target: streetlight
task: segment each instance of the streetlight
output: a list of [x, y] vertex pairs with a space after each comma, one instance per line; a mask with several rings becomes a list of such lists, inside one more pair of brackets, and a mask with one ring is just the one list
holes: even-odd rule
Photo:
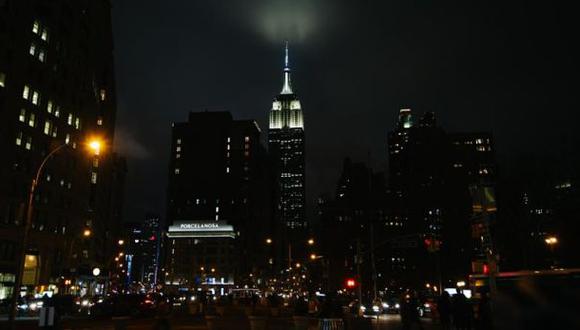
[[308, 239], [307, 243], [309, 244], [307, 245], [314, 245], [315, 241], [313, 238], [309, 238], [311, 239]]
[[556, 236], [550, 236], [545, 238], [545, 243], [551, 248], [558, 243], [558, 240]]
[[266, 240], [266, 244], [270, 245], [271, 243], [272, 245], [272, 239], [271, 238], [267, 238]]
[[123, 243], [125, 243], [123, 239], [119, 239], [118, 241], [118, 245], [121, 246], [125, 244]]
[[[41, 162], [31, 183], [29, 191], [27, 208], [26, 221], [24, 226], [19, 255], [17, 261], [17, 267], [15, 273], [15, 279], [11, 302], [9, 317], [9, 323], [11, 328], [15, 329], [15, 319], [17, 307], [17, 300], [22, 284], [22, 280], [24, 269], [26, 250], [28, 243], [30, 228], [32, 223], [33, 209], [33, 204], [36, 188], [39, 182], [43, 169], [50, 158], [59, 151], [69, 145], [67, 143], [63, 143], [47, 154]], [[100, 153], [102, 145], [101, 140], [93, 138], [86, 143], [96, 156]]]
[[84, 229], [83, 234], [84, 237], [90, 237], [92, 235], [92, 231], [88, 228], [86, 229]]

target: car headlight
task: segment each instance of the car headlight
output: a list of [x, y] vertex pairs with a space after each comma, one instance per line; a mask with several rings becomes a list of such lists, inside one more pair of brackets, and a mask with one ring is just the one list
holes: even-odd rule
[[383, 308], [389, 308], [389, 304], [388, 303], [384, 303], [382, 304]]
[[425, 303], [424, 306], [425, 308], [429, 308], [430, 306], [430, 304], [429, 303]]
[[399, 309], [400, 308], [400, 304], [396, 303], [395, 306], [396, 309]]
[[360, 310], [364, 312], [366, 309], [366, 307], [361, 305], [360, 308]]
[[31, 303], [29, 306], [30, 309], [32, 310], [36, 310], [37, 306], [37, 304], [35, 303]]
[[81, 303], [82, 306], [88, 306], [89, 305], [89, 301], [87, 300], [83, 300]]
[[372, 310], [375, 312], [379, 312], [380, 309], [379, 306], [375, 305], [373, 305]]

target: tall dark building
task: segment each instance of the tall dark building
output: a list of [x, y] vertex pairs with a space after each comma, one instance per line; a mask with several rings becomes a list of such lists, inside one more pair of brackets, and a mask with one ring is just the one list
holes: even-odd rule
[[276, 229], [275, 235], [279, 261], [286, 258], [281, 256], [286, 254], [287, 249], [288, 260], [292, 259], [291, 244], [295, 255], [301, 256], [305, 253], [303, 242], [308, 224], [305, 208], [305, 155], [304, 122], [301, 104], [297, 96], [292, 90], [291, 79], [291, 70], [289, 65], [288, 48], [286, 43], [285, 54], [285, 60], [283, 74], [283, 86], [281, 92], [274, 98], [269, 116], [269, 129], [268, 133], [269, 151], [277, 178], [275, 207]]
[[[354, 162], [349, 158], [345, 158], [343, 162], [343, 169], [337, 184], [335, 199], [319, 198], [320, 229], [318, 230], [325, 264], [327, 268], [327, 284], [329, 291], [341, 289], [344, 285], [345, 278], [356, 276], [356, 266], [355, 261], [358, 247], [362, 251], [370, 251], [372, 232], [378, 244], [386, 238], [385, 229], [398, 228], [398, 224], [388, 224], [383, 221], [386, 208], [386, 184], [383, 172], [374, 172], [367, 164], [360, 162]], [[370, 290], [372, 277], [370, 260], [367, 255], [361, 273], [363, 291]], [[388, 264], [378, 253], [376, 265], [382, 266]], [[384, 272], [380, 271], [382, 267], [378, 267], [377, 275], [381, 274], [380, 281], [384, 278]]]
[[133, 223], [129, 231], [129, 239], [127, 243], [127, 256], [131, 261], [131, 267], [127, 268], [127, 276], [130, 283], [139, 283], [150, 289], [157, 284], [159, 269], [161, 242], [161, 234], [160, 219], [159, 215], [151, 214], [147, 214], [145, 222], [141, 223]]
[[413, 236], [416, 243], [397, 250], [393, 250], [395, 261], [400, 262], [399, 269], [409, 273], [417, 274], [422, 273], [421, 277], [403, 276], [406, 281], [416, 282], [426, 276], [437, 282], [440, 274], [445, 281], [463, 277], [472, 271], [471, 263], [477, 255], [482, 256], [484, 247], [476, 245], [472, 239], [474, 232], [475, 199], [474, 192], [484, 191], [493, 193], [495, 170], [495, 163], [491, 135], [487, 133], [447, 133], [437, 124], [433, 113], [425, 113], [418, 122], [414, 122], [411, 109], [402, 109], [399, 113], [399, 121], [397, 127], [388, 135], [389, 175], [388, 179], [389, 207], [386, 217], [386, 222], [400, 224], [400, 233], [409, 237]]
[[[115, 124], [116, 102], [113, 57], [113, 44], [110, 13], [111, 5], [107, 0], [86, 1], [66, 0], [45, 1], [35, 0], [0, 0], [0, 153], [2, 157], [0, 164], [0, 278], [4, 279], [0, 285], [0, 292], [4, 291], [1, 286], [12, 281], [26, 213], [27, 196], [31, 182], [43, 158], [57, 147], [68, 144], [48, 161], [35, 193], [30, 243], [26, 248], [25, 274], [23, 283], [32, 289], [40, 285], [60, 285], [61, 275], [68, 278], [89, 275], [92, 267], [105, 267], [109, 259], [107, 247], [111, 245], [120, 212], [113, 209], [122, 205], [119, 189], [124, 176], [123, 161], [111, 151]], [[105, 140], [107, 145], [98, 156], [92, 157], [85, 148], [85, 143], [93, 135]], [[92, 231], [90, 237], [82, 236], [85, 229]]]
[[[260, 130], [256, 122], [251, 120], [234, 120], [229, 112], [199, 112], [189, 114], [189, 122], [173, 124], [168, 193], [168, 224], [179, 229], [179, 225], [204, 222], [233, 226], [236, 233], [235, 253], [228, 252], [218, 259], [203, 255], [198, 251], [204, 251], [195, 244], [214, 244], [215, 238], [225, 242], [222, 250], [229, 249], [231, 244], [221, 237], [196, 238], [192, 236], [187, 238], [171, 237], [166, 241], [166, 267], [172, 278], [165, 281], [172, 283], [192, 283], [195, 278], [201, 276], [200, 267], [217, 269], [215, 276], [228, 278], [236, 272], [243, 274], [249, 273], [258, 265], [263, 262], [263, 239], [270, 230], [269, 173], [265, 150], [260, 141]], [[177, 261], [187, 259], [186, 266], [199, 265], [196, 269], [185, 269]], [[189, 240], [192, 245], [190, 249], [184, 248], [184, 239]], [[175, 250], [172, 246], [178, 243], [180, 248]], [[186, 256], [174, 255], [186, 251]]]

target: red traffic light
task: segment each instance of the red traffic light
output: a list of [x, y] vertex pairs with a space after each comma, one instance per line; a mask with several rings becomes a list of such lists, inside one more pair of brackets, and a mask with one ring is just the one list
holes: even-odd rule
[[483, 264], [483, 274], [484, 274], [488, 275], [489, 273], [489, 268], [488, 264], [484, 263], [486, 264]]
[[349, 288], [354, 288], [356, 286], [356, 282], [355, 279], [351, 278], [347, 278], [349, 279], [346, 279], [346, 287]]

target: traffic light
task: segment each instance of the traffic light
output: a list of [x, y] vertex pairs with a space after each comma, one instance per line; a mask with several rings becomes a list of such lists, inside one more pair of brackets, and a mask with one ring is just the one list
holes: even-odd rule
[[346, 288], [351, 289], [355, 288], [357, 284], [355, 279], [353, 278], [347, 278], [345, 282], [346, 286]]
[[427, 251], [431, 253], [436, 252], [440, 250], [441, 242], [440, 240], [433, 238], [425, 238], [424, 241], [425, 249], [426, 247]]

